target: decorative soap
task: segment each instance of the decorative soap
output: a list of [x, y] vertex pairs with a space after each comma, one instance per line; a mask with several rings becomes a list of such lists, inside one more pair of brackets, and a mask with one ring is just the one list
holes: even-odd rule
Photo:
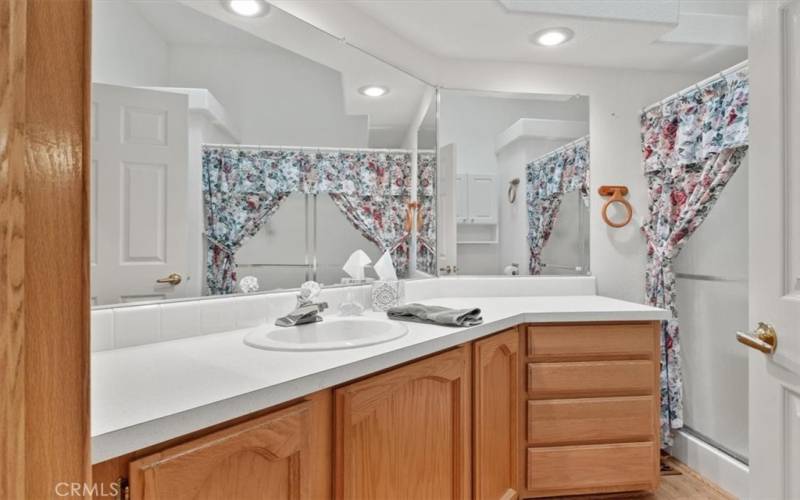
[[400, 304], [402, 299], [403, 286], [402, 281], [396, 280], [390, 281], [377, 281], [373, 282], [371, 290], [372, 307], [374, 311], [385, 311]]

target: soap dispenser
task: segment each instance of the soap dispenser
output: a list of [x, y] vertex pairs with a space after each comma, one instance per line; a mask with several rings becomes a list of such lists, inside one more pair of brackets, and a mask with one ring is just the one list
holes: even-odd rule
[[354, 295], [352, 291], [348, 291], [346, 298], [339, 307], [339, 312], [341, 316], [360, 316], [364, 311], [365, 307], [355, 300]]

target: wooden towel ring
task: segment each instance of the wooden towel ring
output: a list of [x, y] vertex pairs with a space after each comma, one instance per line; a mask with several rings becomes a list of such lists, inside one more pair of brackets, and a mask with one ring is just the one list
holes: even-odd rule
[[[602, 217], [605, 223], [614, 228], [620, 228], [625, 226], [631, 221], [633, 213], [633, 209], [631, 205], [625, 198], [628, 193], [628, 186], [620, 185], [615, 186], [602, 186], [598, 189], [598, 193], [604, 197], [610, 197], [603, 206], [601, 210]], [[627, 214], [625, 218], [622, 222], [614, 222], [609, 219], [607, 212], [612, 203], [620, 203], [625, 207]]]

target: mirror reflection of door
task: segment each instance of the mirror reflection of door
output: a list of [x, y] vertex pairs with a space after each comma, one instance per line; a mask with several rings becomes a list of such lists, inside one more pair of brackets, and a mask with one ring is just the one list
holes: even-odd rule
[[[94, 84], [92, 90], [92, 165], [91, 198], [93, 204], [91, 240], [92, 302], [98, 304], [185, 297], [191, 295], [195, 284], [190, 282], [185, 216], [188, 175], [187, 161], [188, 115], [187, 96], [179, 94], [112, 85]], [[173, 284], [165, 282], [173, 273], [181, 277], [181, 283]]]

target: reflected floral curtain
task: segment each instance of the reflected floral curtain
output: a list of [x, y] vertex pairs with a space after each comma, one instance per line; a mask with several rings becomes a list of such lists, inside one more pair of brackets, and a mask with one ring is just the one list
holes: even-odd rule
[[422, 221], [422, 226], [418, 227], [417, 246], [417, 270], [436, 276], [437, 268], [436, 243], [437, 229], [435, 187], [436, 173], [436, 154], [432, 151], [418, 153], [418, 200]]
[[670, 102], [643, 113], [641, 118], [643, 161], [649, 189], [649, 215], [642, 228], [647, 240], [646, 298], [648, 304], [670, 310], [674, 319], [662, 322], [661, 353], [661, 417], [662, 441], [666, 446], [672, 443], [671, 431], [683, 427], [683, 397], [676, 299], [676, 280], [672, 266], [683, 245], [706, 218], [722, 191], [738, 168], [747, 150], [749, 85], [745, 71], [728, 80], [721, 79], [704, 88], [692, 91]]
[[363, 197], [357, 194], [335, 193], [329, 193], [334, 202], [355, 228], [359, 230], [364, 237], [375, 244], [382, 252], [389, 251], [398, 276], [405, 276], [408, 271], [409, 242], [408, 238], [409, 234], [405, 230], [405, 223], [409, 198], [405, 196], [377, 196]]
[[532, 162], [527, 165], [527, 184], [528, 240], [530, 256], [529, 269], [531, 275], [541, 274], [542, 270], [541, 256], [543, 249], [551, 234], [557, 217], [563, 195], [576, 190], [580, 191], [582, 201], [588, 205], [589, 173], [589, 137], [586, 136]]
[[[288, 195], [294, 192], [309, 194], [330, 193], [348, 219], [371, 241], [375, 242], [382, 250], [391, 249], [398, 270], [407, 268], [408, 253], [407, 234], [403, 229], [406, 205], [409, 199], [410, 169], [410, 154], [406, 152], [380, 151], [322, 151], [241, 148], [231, 147], [203, 147], [203, 187], [208, 247], [206, 269], [206, 283], [210, 294], [234, 293], [236, 285], [235, 253], [247, 239], [255, 235]], [[395, 213], [402, 204], [403, 208], [400, 226], [395, 225]]]

